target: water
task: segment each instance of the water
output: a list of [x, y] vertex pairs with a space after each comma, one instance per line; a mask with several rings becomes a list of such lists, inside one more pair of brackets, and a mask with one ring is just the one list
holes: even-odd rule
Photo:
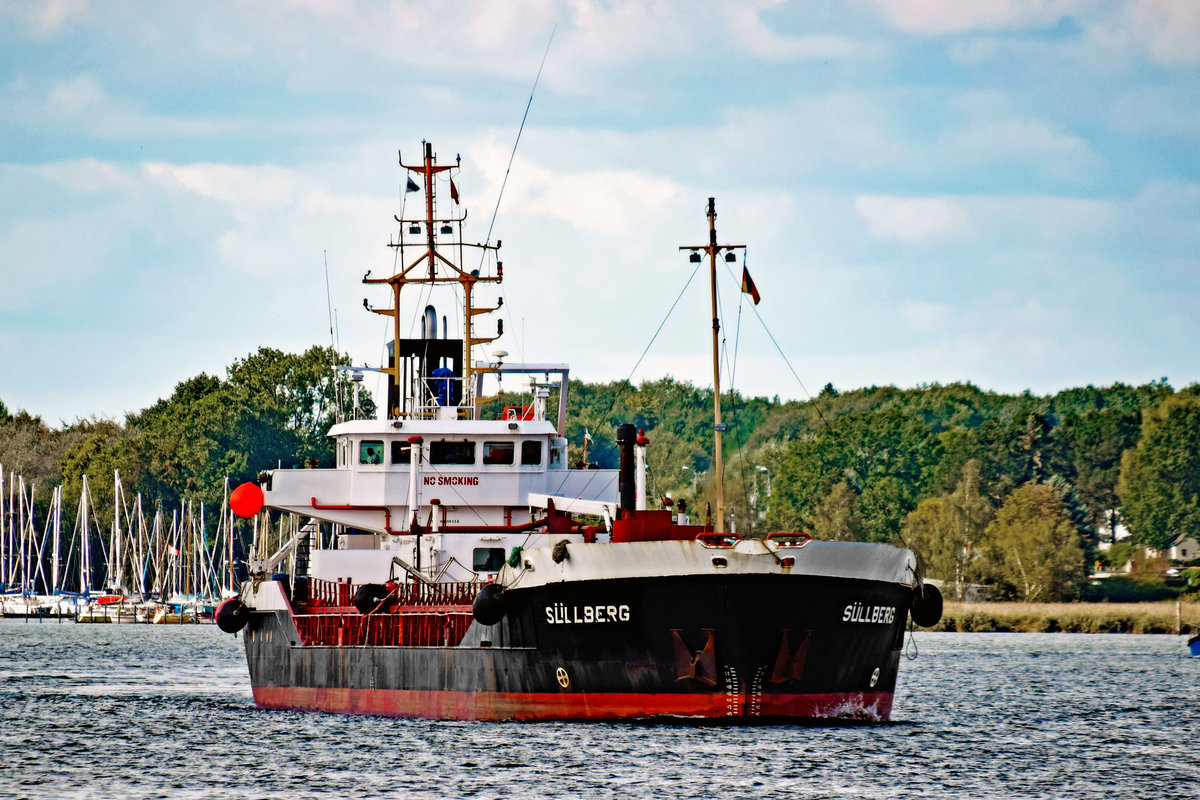
[[625, 724], [443, 723], [258, 711], [253, 707], [240, 641], [209, 626], [88, 625], [0, 621], [0, 798], [311, 798], [369, 797], [456, 798], [1106, 798], [1200, 798], [1199, 659], [1189, 659], [1182, 636], [918, 633], [919, 658], [903, 663], [891, 724], [862, 726], [703, 727]]

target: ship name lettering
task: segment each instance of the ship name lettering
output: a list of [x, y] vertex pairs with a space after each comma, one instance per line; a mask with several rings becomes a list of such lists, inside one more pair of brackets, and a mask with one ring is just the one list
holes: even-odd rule
[[842, 618], [843, 622], [874, 624], [890, 624], [894, 621], [896, 614], [896, 608], [889, 606], [867, 606], [857, 601], [845, 607]]
[[569, 605], [557, 603], [545, 607], [546, 623], [555, 625], [568, 624], [589, 624], [619, 622], [628, 622], [631, 617], [630, 607], [624, 604], [620, 605]]

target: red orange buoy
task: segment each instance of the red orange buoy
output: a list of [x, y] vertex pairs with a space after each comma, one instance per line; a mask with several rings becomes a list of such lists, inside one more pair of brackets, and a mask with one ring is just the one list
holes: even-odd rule
[[264, 496], [262, 490], [257, 484], [247, 482], [234, 489], [229, 498], [230, 507], [237, 516], [244, 518], [252, 518], [260, 512], [264, 504]]
[[241, 630], [248, 623], [249, 609], [238, 597], [231, 597], [222, 602], [216, 609], [214, 613], [214, 620], [219, 629], [227, 633], [234, 634]]

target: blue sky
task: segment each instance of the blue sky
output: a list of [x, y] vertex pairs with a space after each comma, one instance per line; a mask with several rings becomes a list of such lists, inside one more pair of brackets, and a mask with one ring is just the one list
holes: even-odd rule
[[[388, 271], [403, 180], [395, 152], [414, 158], [427, 138], [444, 159], [463, 155], [458, 184], [477, 240], [485, 234], [537, 69], [555, 33], [492, 233], [504, 242], [506, 336], [494, 345], [528, 361], [572, 363], [574, 377], [600, 382], [627, 377], [692, 270], [678, 246], [706, 241], [705, 200], [716, 196], [720, 239], [747, 245], [746, 262], [764, 298], [755, 315], [726, 274], [721, 301], [731, 378], [741, 392], [802, 399], [821, 388], [965, 381], [1008, 393], [1167, 378], [1177, 388], [1200, 380], [1200, 7], [1191, 0], [863, 0], [844, 2], [453, 2], [95, 3], [59, 0], [0, 5], [0, 328], [0, 400], [57, 424], [93, 415], [119, 418], [169, 395], [179, 380], [224, 368], [264, 345], [297, 352], [330, 340], [325, 280], [327, 258], [340, 347], [360, 363], [378, 363], [384, 335], [381, 319], [362, 311], [362, 299], [386, 300], [359, 279]], [[632, 380], [673, 376], [711, 386], [706, 288], [696, 278]]]

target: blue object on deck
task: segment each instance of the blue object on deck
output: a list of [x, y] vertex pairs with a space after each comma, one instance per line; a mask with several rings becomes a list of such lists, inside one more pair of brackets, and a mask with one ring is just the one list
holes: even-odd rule
[[454, 371], [446, 367], [439, 367], [432, 370], [431, 375], [435, 380], [435, 388], [438, 405], [443, 406], [455, 404], [456, 400], [454, 396], [453, 385]]

